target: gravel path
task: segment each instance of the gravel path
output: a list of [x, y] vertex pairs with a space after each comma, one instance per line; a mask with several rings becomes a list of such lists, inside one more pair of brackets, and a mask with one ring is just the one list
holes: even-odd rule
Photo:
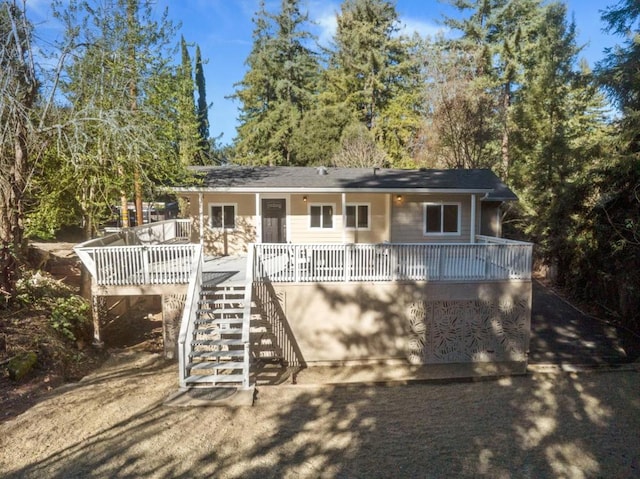
[[635, 366], [624, 371], [575, 374], [542, 374], [475, 382], [431, 383], [392, 387], [370, 386], [272, 386], [259, 389], [254, 407], [168, 408], [161, 403], [176, 387], [176, 365], [151, 354], [123, 353], [108, 362], [102, 369], [73, 386], [60, 389], [23, 414], [0, 426], [0, 476], [7, 478], [136, 478], [140, 477], [169, 478], [215, 477], [220, 478], [308, 478], [326, 477], [365, 478], [480, 477], [503, 478], [635, 478], [640, 476], [640, 376]]

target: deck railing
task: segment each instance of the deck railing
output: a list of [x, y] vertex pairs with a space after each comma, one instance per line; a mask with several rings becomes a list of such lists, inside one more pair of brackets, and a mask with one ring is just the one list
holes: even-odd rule
[[203, 263], [202, 248], [197, 244], [193, 262], [194, 273], [191, 277], [187, 291], [187, 295], [183, 311], [178, 339], [179, 375], [180, 387], [186, 387], [186, 365], [190, 357], [192, 348], [191, 339], [193, 335], [202, 285], [202, 275]]
[[262, 320], [266, 321], [269, 325], [271, 332], [275, 336], [275, 341], [284, 364], [289, 368], [295, 382], [295, 377], [298, 371], [305, 367], [305, 363], [300, 348], [295, 340], [295, 336], [287, 320], [286, 314], [282, 307], [272, 284], [264, 281], [257, 281], [253, 283], [253, 297], [260, 310]]
[[401, 280], [424, 281], [467, 281], [531, 279], [531, 243], [502, 241], [493, 243], [489, 237], [481, 237], [483, 243], [441, 244], [256, 244], [254, 269], [257, 280], [267, 279], [278, 282], [396, 281]]
[[127, 229], [85, 242], [75, 247], [74, 249], [99, 286], [123, 286], [149, 284], [185, 284], [190, 281], [191, 267], [197, 244], [188, 244], [191, 234], [191, 221], [174, 219]]
[[84, 253], [93, 258], [95, 265], [95, 276], [96, 284], [100, 286], [115, 286], [169, 284], [185, 284], [189, 282], [192, 271], [191, 267], [196, 248], [200, 245], [192, 244], [174, 244], [176, 245], [122, 246], [91, 248], [84, 249]]

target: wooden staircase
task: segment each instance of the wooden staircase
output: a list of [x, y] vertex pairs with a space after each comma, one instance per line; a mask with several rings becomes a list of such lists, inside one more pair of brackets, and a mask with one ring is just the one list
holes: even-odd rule
[[191, 350], [186, 367], [185, 385], [192, 386], [249, 388], [249, 368], [250, 364], [249, 335], [251, 316], [251, 292], [243, 285], [220, 284], [212, 287], [203, 286], [200, 295], [191, 344]]

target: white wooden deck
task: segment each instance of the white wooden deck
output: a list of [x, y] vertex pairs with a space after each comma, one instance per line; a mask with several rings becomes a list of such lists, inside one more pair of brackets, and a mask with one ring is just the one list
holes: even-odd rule
[[246, 280], [247, 260], [247, 256], [227, 256], [225, 257], [215, 257], [205, 258], [203, 265], [203, 284], [207, 286], [212, 286], [220, 284], [237, 285], [244, 285]]
[[423, 243], [419, 244], [254, 244], [254, 278], [279, 282], [343, 282], [358, 281], [377, 282], [400, 281], [459, 281], [530, 280], [531, 274], [532, 244], [505, 240], [494, 241], [487, 237], [481, 237], [482, 243], [448, 244]]
[[[356, 281], [377, 282], [400, 281], [461, 281], [474, 282], [504, 280], [531, 280], [532, 244], [476, 235], [476, 243], [444, 244], [425, 243], [415, 244], [248, 244], [253, 278], [246, 278], [247, 256], [231, 256], [205, 259], [202, 270], [204, 283], [214, 285], [224, 283], [245, 284], [247, 279], [289, 283], [294, 282], [347, 282]], [[191, 232], [189, 220], [171, 220], [128, 230], [84, 243], [74, 248], [91, 274], [97, 287], [110, 289], [155, 286], [187, 285], [200, 259], [200, 245], [189, 243]]]

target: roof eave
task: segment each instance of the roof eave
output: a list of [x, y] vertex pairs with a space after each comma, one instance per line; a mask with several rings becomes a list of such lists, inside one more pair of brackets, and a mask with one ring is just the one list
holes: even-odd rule
[[305, 194], [314, 193], [384, 193], [395, 194], [402, 193], [406, 194], [411, 193], [437, 193], [460, 194], [489, 194], [495, 190], [488, 188], [467, 189], [453, 188], [359, 188], [355, 187], [349, 188], [329, 188], [307, 187], [286, 188], [276, 187], [205, 187], [172, 187], [171, 190], [177, 193], [202, 193], [213, 192], [236, 193], [301, 193]]

